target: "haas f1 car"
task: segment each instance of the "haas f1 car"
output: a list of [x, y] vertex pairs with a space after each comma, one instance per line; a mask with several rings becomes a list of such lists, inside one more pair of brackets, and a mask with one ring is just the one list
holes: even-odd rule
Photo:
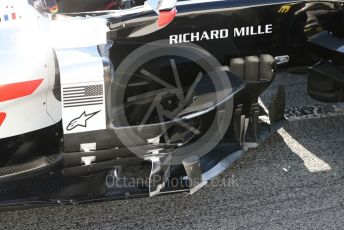
[[[144, 3], [129, 1], [84, 1], [84, 5], [76, 4], [79, 0], [57, 1], [51, 12], [32, 0], [1, 0], [0, 8], [0, 206], [31, 204], [69, 204], [135, 196], [151, 196], [179, 191], [195, 192], [227, 168], [249, 148], [255, 148], [271, 134], [271, 130], [284, 116], [285, 91], [282, 85], [265, 105], [259, 97], [273, 81], [277, 72], [286, 72], [303, 66], [308, 71], [308, 94], [320, 102], [338, 102], [344, 100], [344, 1], [227, 0], [149, 0]], [[95, 7], [94, 2], [105, 2]]]

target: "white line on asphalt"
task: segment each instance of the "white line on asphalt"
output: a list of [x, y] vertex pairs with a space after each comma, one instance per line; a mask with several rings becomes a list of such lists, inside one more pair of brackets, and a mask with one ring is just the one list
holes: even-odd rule
[[317, 172], [330, 171], [331, 169], [330, 165], [315, 155], [304, 147], [296, 140], [283, 128], [282, 128], [278, 130], [278, 132], [282, 137], [285, 143], [290, 149], [293, 152], [303, 160], [304, 162], [305, 167], [311, 172]]

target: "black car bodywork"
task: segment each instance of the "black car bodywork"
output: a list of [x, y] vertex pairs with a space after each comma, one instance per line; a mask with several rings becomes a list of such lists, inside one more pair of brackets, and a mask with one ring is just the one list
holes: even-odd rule
[[[224, 0], [220, 1], [183, 1], [177, 5], [177, 15], [171, 23], [160, 27], [157, 23], [158, 17], [154, 11], [144, 11], [112, 16], [112, 12], [77, 13], [72, 16], [91, 16], [105, 18], [108, 22], [108, 46], [98, 48], [104, 58], [104, 77], [107, 99], [107, 128], [103, 130], [72, 134], [64, 134], [60, 122], [55, 126], [16, 137], [1, 140], [0, 201], [1, 205], [42, 204], [70, 204], [136, 196], [154, 195], [177, 191], [195, 191], [223, 170], [219, 165], [227, 167], [248, 148], [254, 148], [271, 133], [271, 126], [284, 117], [284, 88], [280, 88], [264, 110], [258, 102], [259, 95], [271, 84], [277, 71], [289, 71], [296, 67], [308, 67], [308, 90], [310, 95], [319, 101], [334, 102], [343, 100], [343, 70], [344, 22], [343, 1]], [[181, 91], [165, 90], [161, 81], [147, 77], [146, 73], [151, 73], [170, 85], [178, 86]], [[180, 91], [186, 95], [195, 82], [200, 82], [191, 96], [192, 100], [181, 103]], [[79, 151], [82, 143], [96, 143], [96, 149], [91, 152]], [[154, 110], [145, 118], [146, 113], [154, 102], [165, 112], [163, 118], [159, 117], [159, 111]], [[208, 151], [195, 158], [188, 154], [188, 147], [197, 152], [197, 146]], [[81, 158], [95, 155], [97, 160], [86, 166]], [[213, 147], [210, 142], [217, 133], [221, 133]], [[201, 82], [197, 77], [200, 73], [206, 76]], [[174, 80], [177, 68], [179, 77], [179, 83]], [[56, 97], [60, 97], [58, 80]], [[157, 142], [147, 141], [159, 137]], [[175, 157], [179, 163], [171, 163]], [[160, 97], [154, 97], [160, 91]]]

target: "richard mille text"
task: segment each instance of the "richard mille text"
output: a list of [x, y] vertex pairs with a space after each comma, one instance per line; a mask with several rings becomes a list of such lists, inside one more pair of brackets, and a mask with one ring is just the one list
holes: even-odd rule
[[230, 33], [230, 29], [224, 29], [207, 31], [199, 32], [187, 33], [175, 35], [171, 35], [169, 41], [170, 39], [170, 44], [176, 44], [192, 42], [196, 42], [208, 40], [212, 40], [229, 38], [230, 36], [234, 37], [238, 37], [253, 36], [258, 35], [271, 34], [272, 32], [272, 24], [268, 24], [266, 25], [251, 26], [243, 27], [238, 27], [233, 29], [232, 33]]

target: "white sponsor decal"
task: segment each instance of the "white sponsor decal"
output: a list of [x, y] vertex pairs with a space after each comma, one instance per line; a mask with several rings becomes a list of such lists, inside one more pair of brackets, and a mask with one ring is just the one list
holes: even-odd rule
[[91, 131], [105, 129], [106, 125], [105, 101], [104, 86], [103, 82], [99, 82], [95, 83], [66, 85], [62, 87], [62, 94], [63, 116], [63, 125], [65, 134]]
[[243, 27], [234, 28], [231, 33], [230, 29], [224, 29], [207, 31], [190, 33], [181, 34], [175, 35], [171, 35], [169, 41], [170, 39], [170, 44], [176, 44], [192, 42], [196, 42], [210, 40], [225, 39], [231, 37], [238, 37], [253, 36], [267, 34], [271, 34], [272, 32], [272, 24], [266, 24], [268, 25], [263, 25]]
[[62, 104], [62, 121], [64, 134], [69, 134], [73, 133], [86, 132], [106, 129], [105, 89], [104, 86], [104, 68], [102, 58], [99, 53], [98, 48], [95, 44], [94, 46], [86, 47], [59, 49], [55, 49], [59, 64], [61, 86]]

